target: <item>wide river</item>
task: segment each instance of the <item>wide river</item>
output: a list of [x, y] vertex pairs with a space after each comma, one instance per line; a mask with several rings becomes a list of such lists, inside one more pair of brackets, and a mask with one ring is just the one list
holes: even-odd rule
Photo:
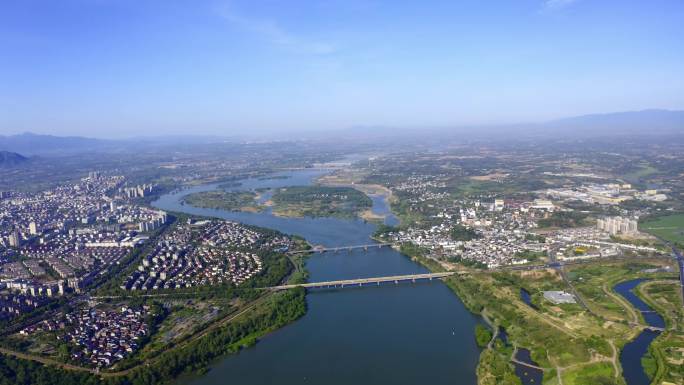
[[[303, 383], [332, 385], [339, 384], [476, 384], [476, 367], [480, 351], [474, 341], [474, 328], [479, 319], [467, 311], [461, 301], [440, 280], [427, 282], [371, 287], [313, 290], [307, 295], [308, 311], [303, 318], [265, 337], [254, 347], [217, 361], [206, 375], [186, 381], [196, 385], [225, 384], [267, 384], [298, 385]], [[346, 220], [331, 218], [283, 218], [274, 216], [269, 212], [247, 213], [198, 208], [180, 204], [180, 199], [190, 193], [215, 189], [218, 185], [204, 185], [162, 196], [154, 205], [164, 210], [218, 217], [278, 230], [285, 233], [303, 236], [311, 243], [332, 246], [367, 244], [376, 226], [360, 220]], [[317, 254], [308, 259], [307, 266], [311, 282], [330, 280], [428, 272], [425, 268], [389, 247], [351, 252]], [[246, 179], [234, 190], [246, 190], [311, 184], [313, 180], [330, 171], [314, 169], [277, 174], [287, 179]], [[387, 214], [389, 210], [384, 199], [373, 196], [373, 212]], [[390, 214], [386, 223], [395, 223], [396, 219]]]

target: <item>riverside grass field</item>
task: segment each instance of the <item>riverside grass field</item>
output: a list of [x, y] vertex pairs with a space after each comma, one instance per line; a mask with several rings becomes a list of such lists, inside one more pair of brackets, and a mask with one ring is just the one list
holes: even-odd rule
[[668, 241], [680, 244], [684, 244], [684, 214], [677, 214], [657, 218], [657, 219], [643, 223], [641, 227], [642, 230], [664, 239]]

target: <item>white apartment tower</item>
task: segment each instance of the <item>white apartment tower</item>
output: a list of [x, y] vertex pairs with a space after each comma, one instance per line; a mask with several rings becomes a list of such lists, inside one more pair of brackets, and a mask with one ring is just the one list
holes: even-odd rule
[[628, 218], [623, 218], [619, 216], [615, 217], [610, 217], [598, 219], [597, 224], [597, 228], [608, 233], [612, 235], [623, 234], [634, 234], [638, 232], [638, 224], [636, 219]]

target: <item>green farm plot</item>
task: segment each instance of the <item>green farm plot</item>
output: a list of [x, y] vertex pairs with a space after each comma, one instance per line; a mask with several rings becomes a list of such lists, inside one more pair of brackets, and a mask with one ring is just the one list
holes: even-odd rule
[[650, 165], [646, 164], [641, 164], [638, 168], [633, 171], [623, 176], [628, 180], [633, 181], [637, 181], [643, 178], [658, 172], [658, 170]]
[[616, 383], [615, 374], [613, 367], [610, 363], [604, 362], [600, 362], [572, 368], [563, 373], [563, 384], [569, 385], [594, 384], [612, 384]]
[[654, 220], [643, 223], [640, 227], [642, 230], [671, 242], [684, 243], [684, 214], [677, 214], [668, 216], [661, 217]]

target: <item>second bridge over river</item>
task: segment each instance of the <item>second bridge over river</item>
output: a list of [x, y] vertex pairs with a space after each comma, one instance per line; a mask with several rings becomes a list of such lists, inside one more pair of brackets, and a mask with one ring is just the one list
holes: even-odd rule
[[330, 252], [335, 252], [346, 251], [350, 252], [354, 250], [362, 249], [366, 251], [372, 248], [377, 248], [388, 247], [392, 245], [391, 243], [373, 243], [371, 244], [367, 244], [346, 246], [330, 247], [326, 247], [322, 245], [317, 245], [307, 250], [290, 251], [289, 254], [303, 254], [315, 252], [319, 253]]
[[438, 273], [417, 274], [405, 275], [353, 279], [330, 281], [282, 285], [269, 288], [275, 290], [284, 290], [297, 287], [312, 288], [327, 288], [351, 286], [361, 286], [369, 284], [378, 284], [390, 282], [396, 283], [410, 281], [414, 282], [420, 280], [429, 280], [443, 278], [455, 274], [455, 272], [442, 272]]

